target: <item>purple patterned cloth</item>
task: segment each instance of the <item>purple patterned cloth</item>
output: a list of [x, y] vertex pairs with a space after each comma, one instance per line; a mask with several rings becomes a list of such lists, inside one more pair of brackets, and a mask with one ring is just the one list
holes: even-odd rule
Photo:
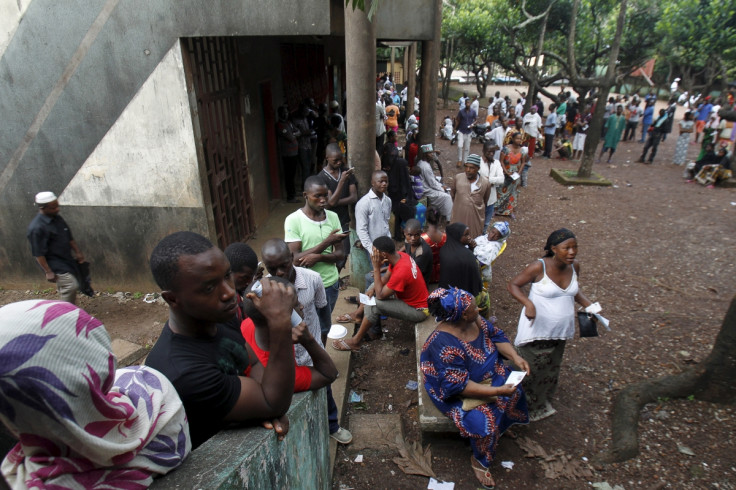
[[116, 360], [110, 348], [110, 338], [101, 322], [76, 306], [67, 302], [34, 300], [10, 304], [0, 309], [0, 419], [20, 441], [2, 461], [2, 472], [12, 488], [111, 488], [130, 489], [147, 488], [155, 475], [164, 474], [181, 464], [191, 450], [188, 425], [183, 406], [173, 386], [162, 374], [143, 365], [116, 370]]

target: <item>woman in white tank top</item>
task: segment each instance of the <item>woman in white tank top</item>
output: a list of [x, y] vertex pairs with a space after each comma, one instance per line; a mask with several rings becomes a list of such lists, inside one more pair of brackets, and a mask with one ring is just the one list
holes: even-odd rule
[[[574, 337], [575, 328], [575, 301], [586, 307], [592, 303], [580, 290], [578, 283], [579, 265], [575, 259], [578, 249], [575, 234], [563, 228], [551, 233], [545, 246], [546, 256], [531, 264], [508, 284], [508, 289], [512, 296], [524, 306], [520, 315], [515, 344], [520, 354], [531, 366], [531, 375], [524, 380], [524, 387], [529, 403], [530, 421], [540, 420], [556, 413], [549, 401], [556, 389], [566, 340]], [[521, 289], [531, 283], [528, 298]]]

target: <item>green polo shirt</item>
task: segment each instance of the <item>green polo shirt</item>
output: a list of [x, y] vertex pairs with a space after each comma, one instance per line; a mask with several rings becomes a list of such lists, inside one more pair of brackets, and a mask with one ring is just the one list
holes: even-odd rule
[[[299, 209], [287, 217], [284, 223], [284, 229], [285, 235], [284, 239], [287, 243], [300, 241], [302, 244], [302, 250], [307, 250], [319, 244], [325, 240], [334, 229], [340, 230], [341, 226], [340, 221], [336, 213], [325, 209], [326, 219], [322, 221], [314, 221], [307, 217], [301, 209]], [[310, 268], [319, 273], [325, 287], [331, 286], [337, 282], [339, 278], [339, 274], [335, 263], [318, 262]], [[328, 254], [333, 252], [333, 247], [329, 246], [321, 253]]]

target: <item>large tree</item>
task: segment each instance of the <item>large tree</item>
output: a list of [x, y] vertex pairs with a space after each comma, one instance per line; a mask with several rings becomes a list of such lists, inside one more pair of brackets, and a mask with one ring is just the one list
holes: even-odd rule
[[711, 402], [732, 404], [736, 403], [736, 385], [733, 381], [736, 376], [736, 298], [734, 296], [710, 355], [700, 364], [676, 374], [629, 385], [619, 392], [615, 399], [612, 419], [612, 445], [610, 449], [598, 455], [596, 461], [604, 463], [620, 462], [634, 457], [639, 453], [638, 444], [638, 425], [641, 409], [645, 404], [656, 402], [661, 399], [684, 398], [691, 396], [697, 399]]
[[492, 7], [492, 3], [484, 0], [449, 1], [444, 10], [445, 14], [442, 21], [443, 57], [442, 63], [443, 75], [443, 97], [446, 103], [449, 91], [449, 81], [453, 68], [461, 67], [474, 75], [476, 88], [479, 95], [484, 96], [489, 79], [488, 72], [489, 66], [503, 47], [503, 39], [497, 35], [497, 26], [498, 18]]
[[732, 76], [736, 75], [736, 0], [663, 0], [661, 6], [661, 17], [656, 25], [655, 31], [660, 39], [658, 57], [669, 65], [671, 74], [682, 79], [681, 86], [690, 92], [699, 91], [707, 93], [715, 89], [724, 90], [727, 84], [730, 68]]
[[[617, 3], [609, 0], [574, 0], [572, 4], [572, 17], [575, 21], [571, 22], [568, 30], [565, 57], [557, 57], [558, 61], [564, 66], [571, 84], [580, 93], [586, 93], [591, 90], [595, 90], [598, 102], [595, 107], [577, 177], [590, 178], [596, 151], [600, 138], [606, 101], [612, 87], [652, 55], [656, 44], [656, 39], [651, 28], [646, 25], [653, 25], [653, 21], [658, 15], [658, 8], [654, 0], [633, 0], [629, 9], [629, 0], [623, 0]], [[597, 42], [591, 43], [589, 38], [581, 38], [578, 34], [578, 27], [590, 29], [591, 17], [597, 21], [592, 33]]]

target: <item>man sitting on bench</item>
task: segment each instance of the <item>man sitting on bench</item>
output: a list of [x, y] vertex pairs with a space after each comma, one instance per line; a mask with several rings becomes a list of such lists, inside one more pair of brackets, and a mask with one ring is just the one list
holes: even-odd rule
[[[383, 236], [374, 240], [372, 259], [374, 279], [373, 291], [376, 301], [376, 305], [366, 305], [364, 315], [359, 329], [355, 336], [345, 340], [341, 339], [333, 341], [333, 347], [337, 350], [359, 350], [363, 335], [376, 324], [381, 315], [417, 323], [425, 320], [429, 314], [427, 308], [428, 291], [421, 272], [412, 258], [404, 252], [397, 252], [394, 241], [389, 237]], [[389, 265], [387, 273], [381, 278], [381, 266], [384, 261], [388, 261]]]

